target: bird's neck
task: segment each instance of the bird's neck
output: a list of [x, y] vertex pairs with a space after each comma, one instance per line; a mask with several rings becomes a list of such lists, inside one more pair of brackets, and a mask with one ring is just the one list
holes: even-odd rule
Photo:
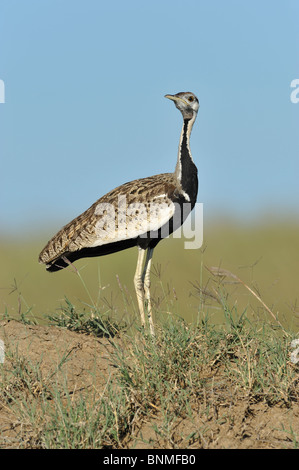
[[187, 200], [189, 199], [192, 204], [194, 204], [196, 200], [198, 185], [197, 173], [197, 169], [193, 161], [190, 148], [190, 136], [192, 129], [194, 123], [196, 118], [196, 113], [191, 119], [184, 119], [183, 125], [180, 138], [178, 153], [178, 157], [175, 172], [175, 176], [180, 190]]

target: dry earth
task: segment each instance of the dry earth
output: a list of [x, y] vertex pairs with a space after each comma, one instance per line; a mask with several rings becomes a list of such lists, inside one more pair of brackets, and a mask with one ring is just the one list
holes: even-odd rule
[[[213, 405], [208, 407], [204, 399], [193, 411], [192, 417], [180, 417], [172, 435], [173, 448], [251, 448], [293, 448], [298, 444], [299, 428], [299, 404], [294, 402], [290, 408], [282, 405], [270, 406], [264, 402], [252, 403], [244, 396], [240, 397], [232, 387], [223, 393], [223, 389], [215, 387]], [[75, 397], [77, 392], [82, 391], [88, 392], [96, 385], [97, 393], [102, 394], [108, 380], [117, 372], [113, 359], [113, 347], [108, 339], [92, 337], [53, 327], [27, 325], [11, 320], [5, 320], [0, 323], [0, 338], [5, 342], [5, 351], [17, 351], [20, 357], [26, 357], [32, 365], [37, 364], [43, 376], [58, 384], [63, 383], [62, 378], [67, 375], [67, 384], [69, 392]], [[30, 428], [26, 437], [26, 427], [0, 394], [0, 442], [2, 448], [30, 447]], [[161, 449], [169, 447], [157, 431], [163, 422], [159, 409], [154, 415], [146, 417], [132, 430], [131, 434], [124, 437], [122, 444], [124, 448], [132, 448]], [[0, 367], [9, 366], [9, 360], [5, 359], [5, 363]], [[190, 437], [193, 433], [198, 437], [193, 441]], [[68, 359], [61, 364], [61, 360], [64, 356]]]

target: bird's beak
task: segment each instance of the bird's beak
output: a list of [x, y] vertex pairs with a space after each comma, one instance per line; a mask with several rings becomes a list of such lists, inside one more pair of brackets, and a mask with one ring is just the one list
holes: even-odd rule
[[166, 93], [165, 98], [167, 98], [171, 100], [175, 101], [176, 97], [173, 95], [167, 94]]
[[166, 93], [165, 98], [167, 98], [175, 102], [182, 101], [184, 104], [188, 104], [185, 102], [186, 101], [176, 95], [173, 95], [167, 94]]

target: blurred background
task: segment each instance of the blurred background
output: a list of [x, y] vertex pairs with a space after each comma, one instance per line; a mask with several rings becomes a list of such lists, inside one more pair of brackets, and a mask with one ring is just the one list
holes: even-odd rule
[[[118, 316], [135, 315], [136, 305], [133, 283], [137, 254], [134, 249], [107, 257], [76, 262], [80, 275], [70, 269], [51, 275], [37, 262], [38, 254], [46, 243], [61, 227], [86, 209], [101, 196], [118, 185], [133, 179], [174, 170], [181, 127], [181, 115], [163, 95], [192, 90], [198, 97], [201, 105], [191, 139], [192, 153], [199, 170], [200, 186], [198, 200], [204, 207], [203, 246], [198, 250], [184, 250], [184, 240], [173, 239], [161, 242], [155, 251], [152, 278], [152, 287], [156, 308], [162, 312], [180, 315], [189, 321], [196, 319], [203, 299], [213, 299], [216, 282], [207, 268], [217, 265], [230, 270], [250, 286], [280, 318], [292, 323], [298, 311], [297, 303], [299, 279], [299, 132], [299, 105], [291, 102], [291, 82], [299, 77], [299, 5], [297, 0], [252, 2], [192, 0], [113, 1], [89, 0], [2, 0], [0, 4], [0, 78], [5, 86], [5, 103], [0, 104], [0, 145], [1, 167], [0, 204], [0, 313], [30, 311], [42, 322], [45, 315], [57, 310], [66, 296], [76, 302], [101, 302], [104, 309], [111, 310]], [[229, 282], [230, 300], [240, 311], [249, 306], [256, 315], [261, 305], [244, 286]], [[217, 317], [217, 301], [211, 312]]]

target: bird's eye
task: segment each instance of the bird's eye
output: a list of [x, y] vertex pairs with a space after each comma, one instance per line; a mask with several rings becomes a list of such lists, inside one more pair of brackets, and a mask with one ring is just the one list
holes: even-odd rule
[[193, 102], [194, 100], [194, 99], [191, 95], [188, 99], [189, 102]]

